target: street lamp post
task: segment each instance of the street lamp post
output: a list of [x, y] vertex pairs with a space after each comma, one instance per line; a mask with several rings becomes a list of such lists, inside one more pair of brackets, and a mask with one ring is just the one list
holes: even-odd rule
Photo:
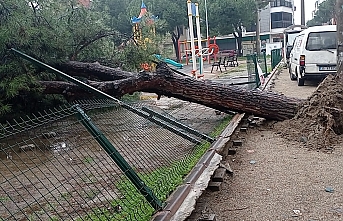
[[205, 0], [205, 13], [206, 27], [206, 34], [207, 40], [209, 38], [209, 34], [208, 21], [207, 5], [207, 0]]
[[260, 10], [258, 6], [258, 3], [256, 2], [257, 17], [256, 18], [256, 53], [259, 54], [261, 53], [261, 49], [260, 36], [260, 15], [259, 10]]
[[[209, 35], [208, 20], [207, 5], [207, 0], [205, 0], [205, 13], [206, 29], [206, 48], [209, 48]], [[207, 55], [207, 61], [210, 62], [210, 57], [211, 56]]]
[[343, 0], [336, 0], [336, 16], [335, 16], [337, 20], [337, 62], [337, 74], [340, 76], [342, 76], [343, 66], [343, 33]]
[[261, 53], [260, 33], [260, 9], [262, 5], [275, 1], [273, 0], [255, 0], [256, 10], [256, 15], [257, 13], [256, 20], [256, 53], [259, 54]]

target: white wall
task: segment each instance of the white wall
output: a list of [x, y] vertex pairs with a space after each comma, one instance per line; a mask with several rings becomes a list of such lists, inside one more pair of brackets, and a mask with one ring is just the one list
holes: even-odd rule
[[276, 49], [281, 49], [282, 47], [282, 42], [275, 42], [273, 43], [266, 43], [266, 55], [271, 55], [271, 50]]

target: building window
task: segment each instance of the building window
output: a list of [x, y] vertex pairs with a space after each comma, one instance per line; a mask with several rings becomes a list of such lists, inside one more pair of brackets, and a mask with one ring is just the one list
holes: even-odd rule
[[281, 12], [271, 13], [271, 27], [272, 29], [279, 28], [286, 28], [292, 25], [292, 15], [291, 13]]
[[291, 1], [283, 0], [276, 0], [272, 2], [271, 3], [271, 7], [278, 7], [282, 6], [292, 8], [292, 3]]

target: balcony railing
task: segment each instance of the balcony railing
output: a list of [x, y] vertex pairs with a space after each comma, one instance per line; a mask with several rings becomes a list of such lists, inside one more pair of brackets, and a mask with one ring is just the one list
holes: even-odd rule
[[291, 24], [292, 26], [292, 22], [290, 21], [272, 21], [271, 26], [272, 29], [281, 28], [286, 28], [290, 26]]
[[282, 6], [291, 8], [293, 7], [292, 2], [286, 1], [284, 1], [280, 0], [282, 1], [277, 1], [271, 2], [271, 7], [278, 7]]

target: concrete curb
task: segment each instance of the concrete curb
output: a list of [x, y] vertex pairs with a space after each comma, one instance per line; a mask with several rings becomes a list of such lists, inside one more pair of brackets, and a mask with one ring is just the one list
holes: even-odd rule
[[266, 82], [263, 86], [262, 89], [263, 91], [267, 89], [268, 90], [271, 86], [272, 80], [275, 78], [276, 74], [281, 72], [280, 68], [279, 67], [284, 64], [283, 63], [281, 60], [272, 71], [270, 75], [269, 75], [267, 79], [266, 77]]

